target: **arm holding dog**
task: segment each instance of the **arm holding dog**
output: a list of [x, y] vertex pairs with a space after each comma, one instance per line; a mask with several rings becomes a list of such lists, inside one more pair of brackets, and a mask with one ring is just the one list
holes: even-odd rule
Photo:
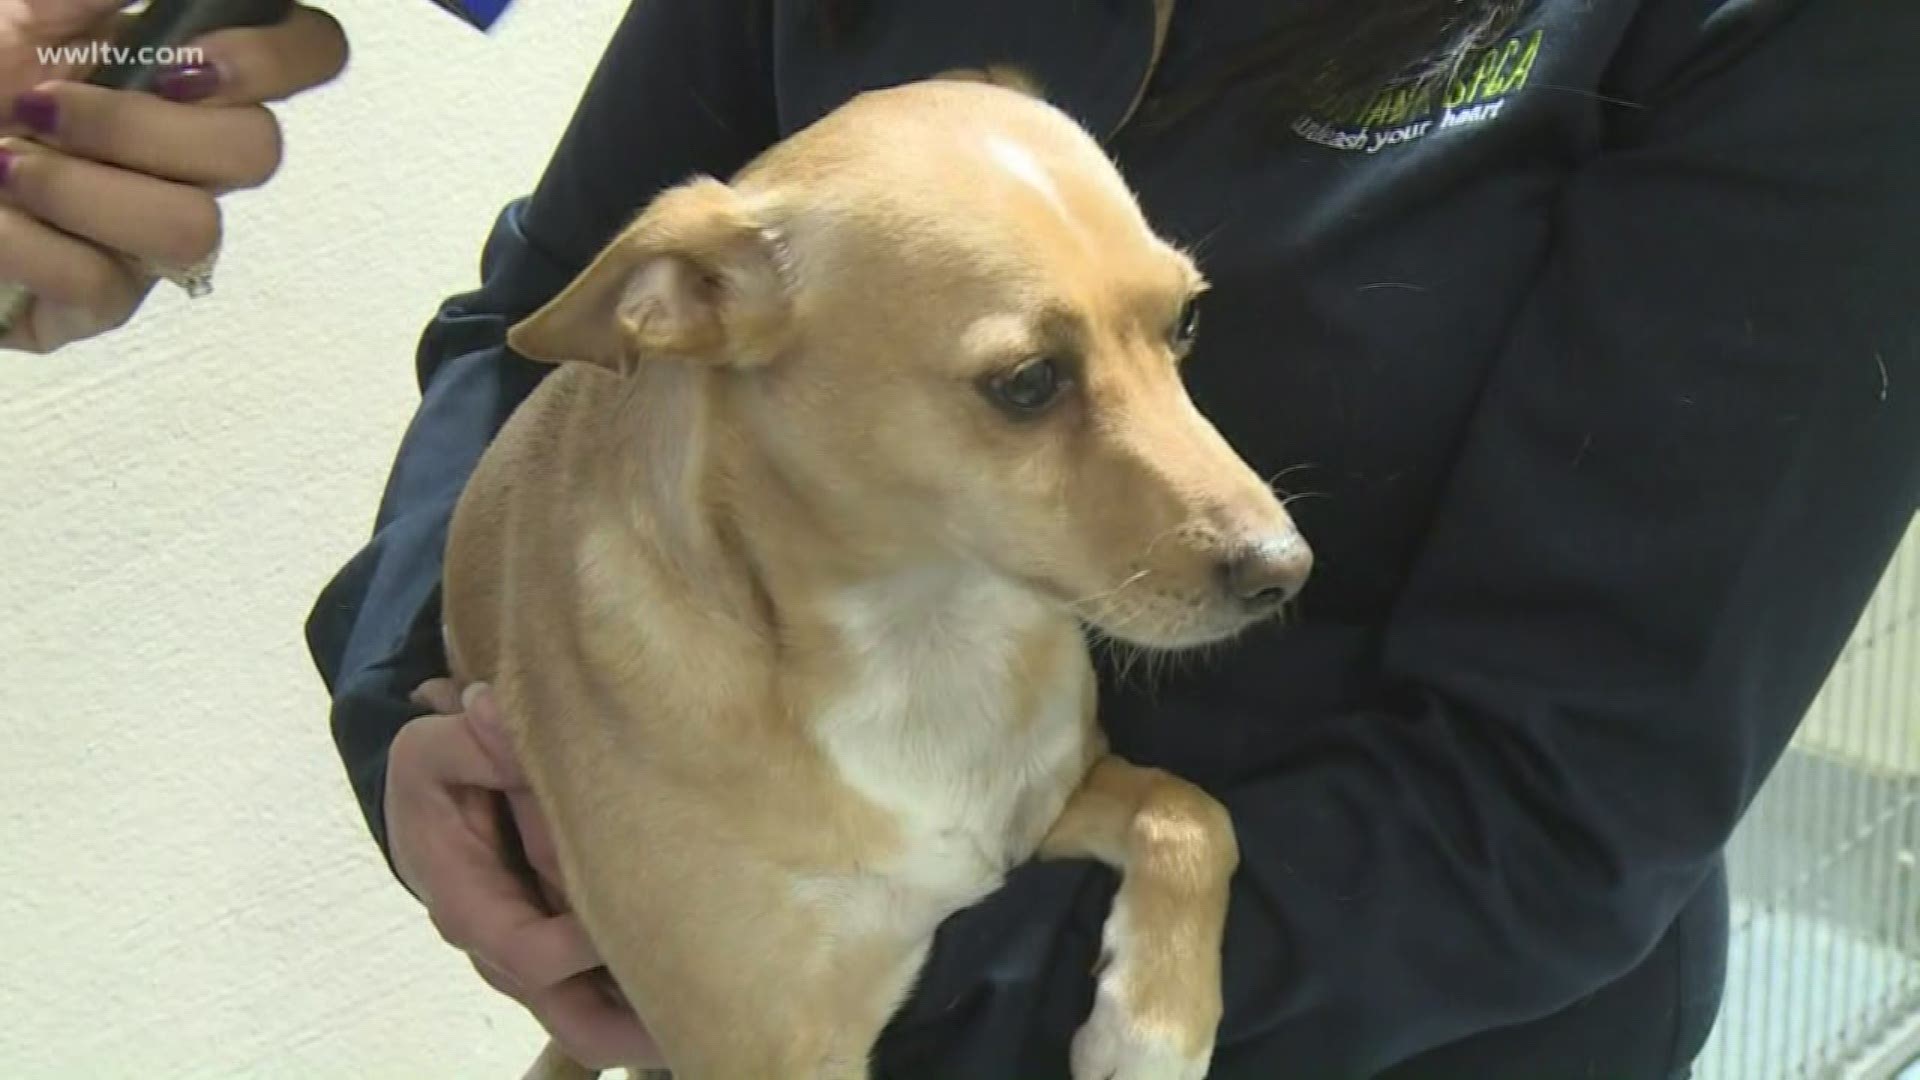
[[[396, 737], [390, 757], [385, 812], [392, 823], [391, 854], [395, 873], [427, 908], [434, 924], [447, 941], [467, 953], [480, 977], [496, 990], [522, 1003], [576, 1059], [596, 1064], [651, 1059], [657, 1048], [630, 1008], [609, 992], [601, 958], [565, 902], [544, 818], [515, 759], [490, 691], [476, 684], [462, 698], [449, 679], [436, 679], [420, 687], [415, 702], [434, 711], [407, 724]], [[509, 811], [500, 812], [503, 794]]]

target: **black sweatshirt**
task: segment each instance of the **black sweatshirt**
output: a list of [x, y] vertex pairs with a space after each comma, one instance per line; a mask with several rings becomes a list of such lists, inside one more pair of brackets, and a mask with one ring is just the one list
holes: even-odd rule
[[[842, 45], [823, 42], [806, 3], [651, 0], [633, 4], [535, 193], [505, 209], [484, 248], [481, 288], [444, 303], [417, 355], [423, 403], [402, 444], [371, 542], [325, 590], [308, 625], [341, 752], [377, 837], [386, 752], [415, 682], [442, 673], [436, 588], [450, 508], [483, 446], [544, 370], [505, 351], [504, 330], [559, 289], [657, 191], [696, 172], [722, 175], [859, 90], [996, 60], [1019, 63], [1107, 143], [1161, 231], [1195, 248], [1213, 284], [1188, 378], [1195, 399], [1261, 474], [1279, 473], [1321, 561], [1295, 621], [1159, 680], [1104, 684], [1101, 715], [1120, 754], [1200, 781], [1231, 808], [1244, 852], [1227, 930], [1226, 1007], [1215, 1078], [1660, 1078], [1683, 1075], [1718, 1002], [1727, 925], [1721, 847], [1814, 695], [1913, 511], [1920, 480], [1920, 9], [1912, 0], [1547, 0], [1433, 95], [1387, 92], [1276, 126], [1244, 91], [1164, 129], [1148, 123], [1159, 105], [1261, 32], [1268, 0], [1179, 0], [1157, 68], [1151, 1], [892, 0]], [[1022, 867], [998, 894], [945, 925], [922, 981], [878, 1050], [878, 1074], [900, 1080], [1052, 1080], [1084, 1010], [1113, 874], [1081, 862]]]

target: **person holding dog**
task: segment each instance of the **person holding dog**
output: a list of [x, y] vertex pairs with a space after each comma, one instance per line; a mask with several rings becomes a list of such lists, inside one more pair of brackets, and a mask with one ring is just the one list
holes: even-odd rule
[[[1719, 1006], [1728, 924], [1722, 846], [1790, 737], [1912, 515], [1920, 488], [1919, 136], [1904, 117], [1920, 85], [1907, 43], [1920, 39], [1920, 9], [1861, 0], [1211, 3], [1148, 0], [1102, 5], [649, 2], [630, 9], [537, 189], [498, 218], [477, 290], [449, 301], [421, 339], [424, 401], [398, 458], [374, 537], [316, 605], [309, 636], [335, 694], [334, 729], [375, 833], [446, 935], [589, 1066], [636, 1059], [647, 1047], [644, 1025], [598, 977], [592, 945], [566, 915], [543, 829], [483, 693], [463, 706], [445, 682], [437, 625], [438, 547], [467, 469], [540, 370], [503, 348], [506, 330], [552, 296], [653, 194], [695, 172], [720, 177], [861, 89], [998, 63], [1015, 67], [1107, 143], [1156, 227], [1191, 246], [1212, 282], [1186, 378], [1196, 402], [1255, 467], [1300, 497], [1289, 506], [1322, 560], [1293, 623], [1144, 686], [1103, 681], [1100, 714], [1118, 753], [1199, 782], [1229, 807], [1243, 852], [1226, 930], [1225, 1013], [1210, 1075], [1222, 1078], [1684, 1078]], [[1064, 1077], [1068, 1041], [1087, 1008], [1112, 875], [1072, 862], [1021, 867], [996, 895], [948, 921], [912, 996], [875, 1053], [878, 1077]], [[518, 828], [491, 812], [503, 792]]]

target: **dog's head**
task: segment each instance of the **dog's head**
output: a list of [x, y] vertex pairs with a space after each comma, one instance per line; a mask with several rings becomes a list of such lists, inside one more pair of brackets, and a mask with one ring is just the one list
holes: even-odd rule
[[622, 371], [653, 364], [692, 366], [710, 380], [731, 424], [747, 434], [781, 484], [848, 543], [883, 559], [932, 550], [975, 561], [1062, 603], [1107, 634], [1148, 647], [1180, 647], [1218, 639], [1276, 611], [1304, 582], [1312, 557], [1280, 502], [1190, 402], [1179, 373], [1197, 330], [1196, 302], [1206, 286], [1191, 260], [1152, 232], [1130, 192], [1095, 141], [1061, 113], [1024, 94], [974, 82], [940, 80], [866, 94], [763, 155], [729, 184], [698, 178], [663, 194], [561, 296], [512, 330], [511, 345], [530, 358], [595, 362]]

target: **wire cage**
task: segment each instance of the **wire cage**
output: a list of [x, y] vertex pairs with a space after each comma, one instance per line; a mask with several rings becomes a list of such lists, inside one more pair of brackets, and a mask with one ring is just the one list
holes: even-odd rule
[[1733, 905], [1727, 992], [1718, 1024], [1695, 1070], [1699, 1080], [1876, 1080], [1920, 1074], [1908, 1064], [1920, 1050], [1920, 790], [1920, 526], [1916, 520], [1784, 758], [1756, 800], [1728, 848]]

